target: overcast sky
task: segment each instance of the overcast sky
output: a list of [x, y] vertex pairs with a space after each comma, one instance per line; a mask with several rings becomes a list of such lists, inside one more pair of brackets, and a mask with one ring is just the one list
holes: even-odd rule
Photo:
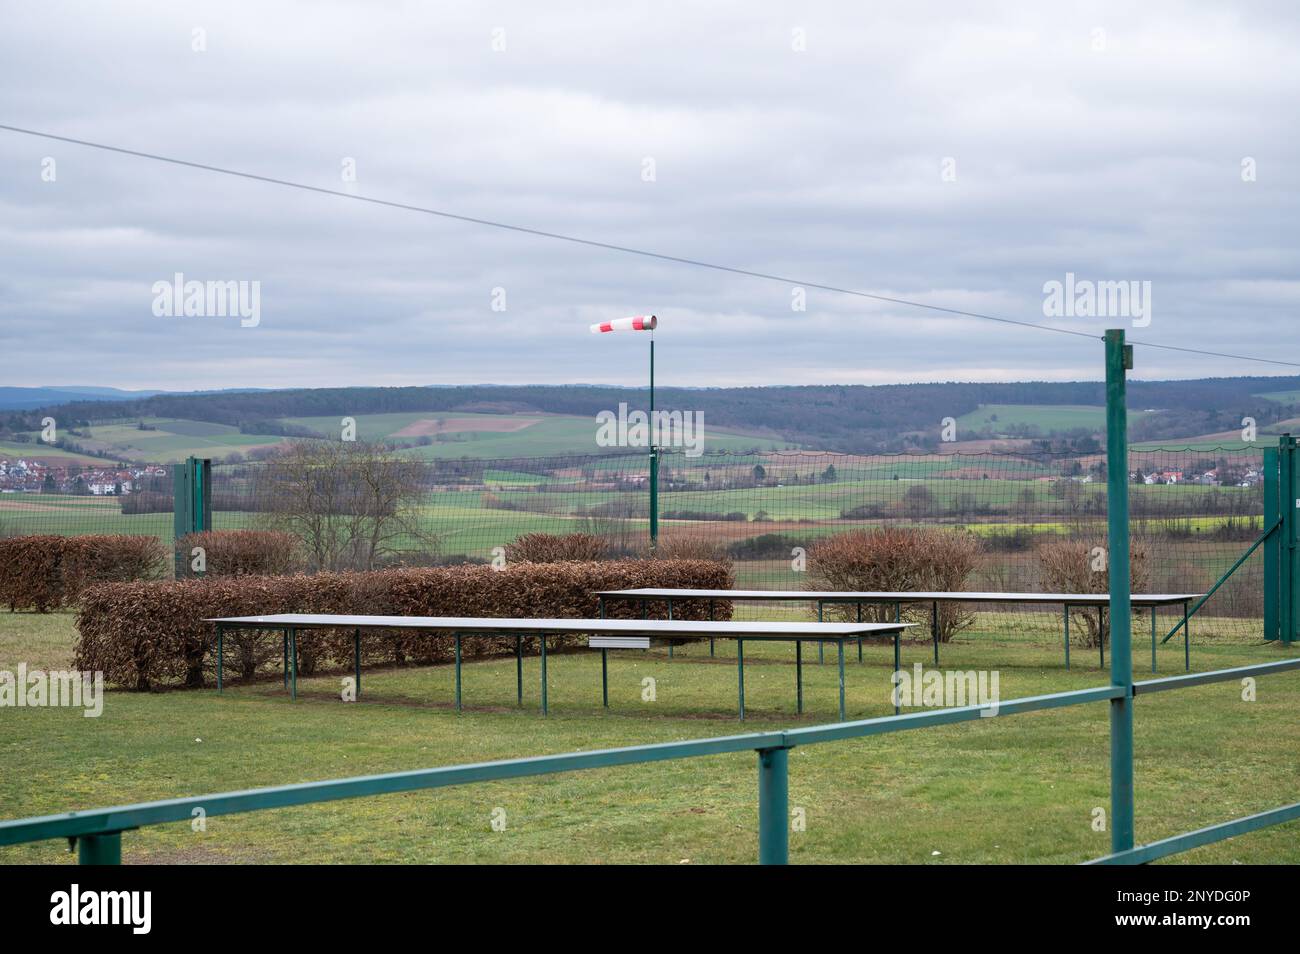
[[[1300, 32], [1292, 3], [982, 3], [711, 3], [62, 3], [7, 4], [0, 36], [0, 123], [725, 265], [1096, 334], [1119, 325], [1141, 340], [1300, 361], [1297, 132]], [[684, 386], [1099, 378], [1101, 343], [809, 289], [801, 312], [791, 285], [676, 265], [0, 131], [0, 384], [192, 388], [474, 383], [643, 382], [645, 336], [591, 336], [588, 323], [647, 311], [658, 314], [658, 381]], [[260, 323], [244, 328], [237, 317], [156, 317], [154, 284], [180, 273], [188, 280], [260, 282]], [[1044, 317], [1045, 282], [1077, 280], [1151, 282], [1149, 327], [1138, 317]], [[1294, 369], [1139, 348], [1138, 378], [1295, 373]]]

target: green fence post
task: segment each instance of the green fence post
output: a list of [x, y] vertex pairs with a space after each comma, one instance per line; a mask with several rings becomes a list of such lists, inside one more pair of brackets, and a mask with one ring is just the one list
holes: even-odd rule
[[212, 529], [211, 510], [211, 460], [191, 457], [182, 464], [172, 465], [173, 487], [173, 514], [174, 576], [181, 579], [188, 574], [188, 555], [181, 552], [174, 544], [188, 534]]
[[1111, 685], [1125, 687], [1125, 695], [1110, 701], [1111, 837], [1112, 852], [1126, 851], [1134, 846], [1133, 719], [1129, 521], [1127, 431], [1126, 371], [1132, 368], [1132, 347], [1125, 344], [1123, 329], [1111, 329], [1105, 333], [1106, 372], [1108, 551], [1110, 609], [1111, 667]]
[[[1263, 545], [1264, 585], [1264, 641], [1272, 641], [1281, 638], [1280, 613], [1280, 574], [1281, 534], [1275, 530], [1266, 539]], [[1279, 475], [1280, 461], [1279, 447], [1266, 447], [1263, 452], [1263, 524], [1265, 531], [1279, 523], [1281, 499]]]
[[77, 839], [78, 861], [79, 865], [121, 865], [121, 832], [111, 832], [105, 834], [90, 836], [82, 836]]
[[1300, 470], [1296, 463], [1296, 438], [1287, 433], [1281, 440], [1280, 511], [1282, 522], [1280, 581], [1281, 609], [1280, 616], [1282, 641], [1289, 644], [1297, 639], [1297, 627], [1300, 622], [1300, 615], [1297, 611], [1300, 601], [1300, 561], [1297, 557], [1298, 528], [1297, 507], [1300, 503]]
[[784, 748], [758, 749], [759, 765], [759, 863], [765, 865], [788, 865], [788, 749]]

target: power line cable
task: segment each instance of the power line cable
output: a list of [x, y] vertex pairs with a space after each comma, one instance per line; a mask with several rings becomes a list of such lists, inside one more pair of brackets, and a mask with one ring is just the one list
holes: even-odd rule
[[[1103, 336], [1085, 332], [1059, 328], [1032, 322], [942, 306], [815, 282], [611, 243], [400, 202], [386, 200], [269, 176], [15, 126], [0, 124], [1, 130], [52, 140], [149, 160], [407, 211], [416, 212], [467, 223], [711, 270], [926, 310], [938, 313], [989, 321], [1042, 331], [1097, 340]], [[1300, 362], [1223, 353], [1133, 340], [1132, 344], [1151, 348], [1300, 368]]]

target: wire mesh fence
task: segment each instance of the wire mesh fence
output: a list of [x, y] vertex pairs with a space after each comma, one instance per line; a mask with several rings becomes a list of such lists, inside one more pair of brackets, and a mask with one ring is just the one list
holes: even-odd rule
[[[1057, 590], [1069, 584], [1094, 590], [1089, 580], [1064, 579], [1051, 560], [1063, 543], [1089, 554], [1106, 543], [1105, 454], [1067, 455], [1021, 448], [977, 453], [869, 456], [783, 452], [691, 456], [663, 450], [659, 473], [659, 549], [668, 553], [721, 554], [732, 560], [737, 588], [802, 589], [816, 586], [815, 544], [830, 535], [887, 527], [927, 527], [968, 534], [978, 541], [979, 557], [963, 588], [1011, 592]], [[308, 544], [310, 567], [329, 568], [491, 561], [524, 533], [585, 533], [604, 539], [610, 556], [646, 554], [650, 528], [649, 463], [646, 454], [426, 461], [335, 446], [330, 459], [293, 460], [289, 456], [212, 468], [213, 529], [287, 529]], [[1134, 448], [1130, 451], [1131, 518], [1136, 588], [1149, 592], [1203, 592], [1227, 569], [1263, 529], [1262, 451], [1242, 447]], [[173, 504], [167, 468], [136, 468], [87, 475], [48, 472], [30, 485], [0, 494], [0, 534], [152, 533], [171, 545]], [[1263, 558], [1256, 552], [1197, 614], [1197, 633], [1257, 637], [1262, 630]], [[1039, 614], [1001, 608], [992, 624], [1034, 628]], [[1059, 630], [1058, 618], [1041, 624]]]

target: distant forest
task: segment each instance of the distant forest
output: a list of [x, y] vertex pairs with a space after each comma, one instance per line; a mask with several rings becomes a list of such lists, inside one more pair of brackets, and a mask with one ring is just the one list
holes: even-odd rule
[[[707, 425], [732, 428], [818, 448], [854, 453], [932, 449], [939, 441], [940, 422], [946, 417], [959, 418], [985, 404], [1046, 405], [1101, 405], [1105, 401], [1101, 382], [1025, 382], [1021, 383], [949, 383], [870, 386], [795, 386], [704, 389], [660, 388], [655, 392], [660, 409], [702, 411]], [[153, 416], [195, 420], [236, 426], [249, 433], [292, 435], [293, 428], [279, 423], [280, 418], [428, 411], [498, 413], [545, 412], [585, 416], [643, 399], [644, 392], [625, 388], [573, 386], [485, 386], [313, 389], [153, 396], [127, 401], [81, 401], [48, 408], [0, 413], [0, 434], [39, 430], [42, 417], [53, 412], [66, 427]], [[1239, 428], [1244, 415], [1254, 417], [1261, 428], [1297, 414], [1296, 405], [1263, 399], [1256, 394], [1300, 389], [1300, 377], [1242, 377], [1162, 382], [1129, 382], [1130, 409], [1162, 411], [1137, 421], [1129, 432], [1134, 441], [1172, 439]], [[990, 435], [963, 431], [962, 440]], [[1082, 431], [1057, 437], [1086, 437]]]

